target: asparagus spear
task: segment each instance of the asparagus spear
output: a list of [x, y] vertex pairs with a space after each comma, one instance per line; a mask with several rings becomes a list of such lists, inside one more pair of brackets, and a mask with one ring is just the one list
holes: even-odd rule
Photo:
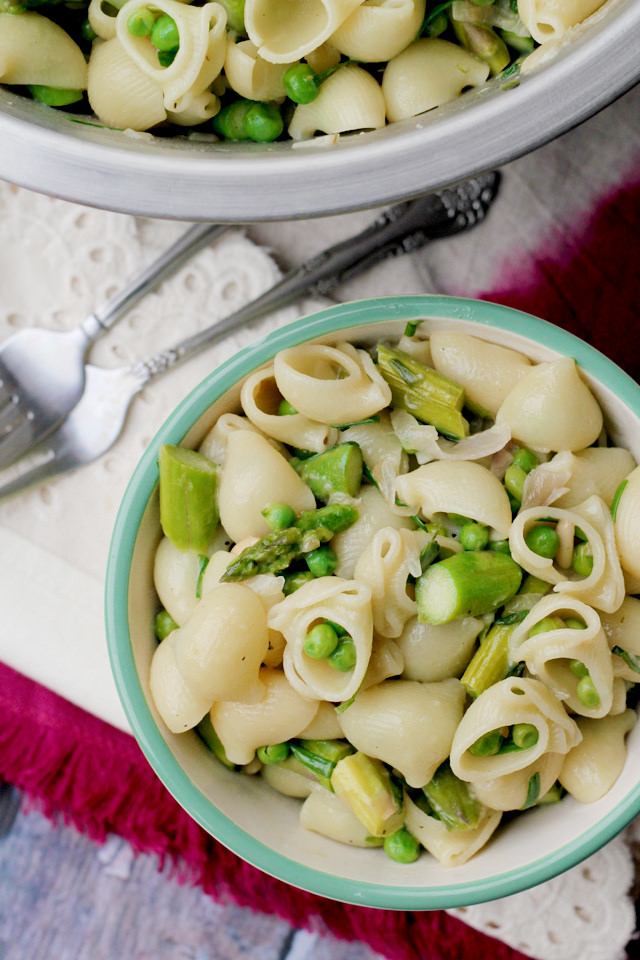
[[294, 525], [269, 534], [243, 550], [236, 561], [229, 565], [220, 579], [224, 582], [239, 581], [261, 573], [279, 573], [289, 567], [291, 563], [317, 547], [318, 541], [325, 542], [331, 539], [335, 533], [342, 531], [353, 524], [359, 515], [356, 508], [348, 504], [334, 503], [315, 510], [305, 511], [299, 516]]
[[453, 29], [459, 42], [467, 49], [489, 65], [492, 76], [495, 76], [507, 67], [512, 59], [506, 44], [488, 24], [459, 21], [452, 18]]
[[316, 499], [326, 501], [334, 493], [344, 493], [354, 497], [358, 494], [363, 477], [363, 459], [361, 450], [357, 443], [345, 442], [307, 459], [299, 461], [296, 465], [297, 472], [310, 488]]
[[165, 444], [159, 449], [159, 485], [160, 521], [164, 534], [181, 550], [193, 549], [201, 553], [205, 552], [219, 522], [219, 515], [217, 499], [218, 483], [218, 467], [210, 459], [195, 451], [178, 446]]
[[418, 616], [421, 621], [436, 624], [446, 623], [465, 616], [479, 616], [496, 610], [515, 594], [521, 583], [522, 569], [509, 555], [486, 550], [475, 552], [463, 551], [429, 566], [423, 575], [416, 580], [415, 594], [418, 610]]
[[380, 837], [395, 833], [403, 826], [403, 803], [399, 791], [395, 789], [389, 772], [382, 762], [371, 758], [359, 751], [340, 760], [336, 765], [332, 775], [331, 782], [335, 793], [345, 801], [372, 836]]
[[509, 644], [510, 638], [515, 628], [524, 618], [528, 611], [519, 598], [529, 596], [534, 604], [539, 597], [548, 592], [551, 585], [529, 574], [523, 581], [521, 587], [512, 600], [506, 603], [500, 617], [494, 622], [469, 663], [461, 678], [461, 682], [471, 696], [475, 698], [490, 686], [513, 673], [515, 666], [510, 656]]
[[470, 792], [468, 784], [455, 776], [447, 759], [438, 768], [431, 781], [422, 788], [423, 793], [434, 815], [443, 822], [448, 830], [461, 829], [472, 829], [476, 827], [479, 821], [481, 810], [480, 804]]
[[393, 405], [407, 411], [423, 422], [431, 424], [441, 433], [453, 439], [461, 439], [469, 435], [469, 425], [461, 413], [465, 398], [465, 389], [401, 350], [380, 343], [377, 353], [379, 371], [391, 389]]
[[332, 775], [338, 762], [345, 757], [353, 754], [356, 750], [345, 740], [314, 740], [302, 739], [298, 741], [291, 741], [289, 745], [292, 755], [318, 779], [323, 785], [333, 792]]

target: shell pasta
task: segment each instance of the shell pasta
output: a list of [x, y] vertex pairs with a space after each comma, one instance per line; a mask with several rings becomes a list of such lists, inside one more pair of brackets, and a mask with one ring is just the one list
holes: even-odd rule
[[553, 803], [593, 803], [612, 788], [626, 763], [626, 738], [636, 722], [632, 690], [640, 680], [640, 600], [629, 593], [629, 572], [640, 568], [640, 540], [634, 536], [639, 473], [632, 452], [609, 443], [601, 409], [585, 375], [571, 358], [540, 362], [477, 337], [435, 332], [431, 342], [411, 323], [402, 335], [376, 342], [313, 342], [281, 351], [240, 385], [238, 407], [221, 415], [195, 450], [166, 445], [160, 450], [160, 526], [154, 569], [157, 611], [149, 687], [159, 716], [170, 732], [201, 736], [217, 761], [268, 789], [299, 800], [301, 826], [329, 842], [361, 847], [406, 864], [431, 856], [448, 867], [463, 864], [528, 809]]
[[104, 0], [79, 0], [71, 5], [38, 4], [6, 0], [0, 19], [0, 83], [16, 85], [45, 104], [91, 115], [90, 121], [123, 130], [152, 131], [163, 137], [195, 128], [221, 140], [269, 143], [275, 140], [303, 141], [322, 136], [329, 145], [344, 134], [358, 134], [434, 110], [493, 79], [530, 69], [581, 24], [604, 14], [605, 0], [513, 0], [483, 0], [482, 4], [461, 0], [435, 5], [419, 0], [248, 0], [242, 3], [195, 0], [128, 0], [112, 4]]

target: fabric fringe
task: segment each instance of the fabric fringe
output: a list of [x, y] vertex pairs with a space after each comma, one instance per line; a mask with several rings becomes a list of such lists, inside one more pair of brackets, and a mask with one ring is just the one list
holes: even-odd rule
[[8, 667], [0, 663], [0, 777], [18, 788], [29, 803], [54, 822], [70, 825], [100, 844], [112, 833], [125, 839], [135, 852], [156, 855], [159, 869], [167, 868], [174, 881], [199, 886], [218, 903], [233, 903], [257, 913], [276, 915], [294, 927], [347, 941], [361, 941], [388, 960], [460, 960], [487, 955], [494, 960], [528, 960], [506, 945], [472, 929], [443, 911], [417, 912], [379, 910], [336, 902], [302, 891], [259, 871], [218, 843], [190, 818], [161, 784], [132, 736], [106, 723]]

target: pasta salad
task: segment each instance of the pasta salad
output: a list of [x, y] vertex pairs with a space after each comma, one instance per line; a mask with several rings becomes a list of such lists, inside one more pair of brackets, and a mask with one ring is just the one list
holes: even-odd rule
[[410, 864], [426, 851], [446, 867], [464, 863], [485, 845], [503, 820], [570, 795], [581, 803], [595, 802], [612, 788], [626, 761], [625, 737], [635, 724], [634, 691], [640, 676], [640, 626], [639, 469], [630, 451], [609, 444], [601, 409], [574, 360], [566, 356], [536, 364], [520, 352], [464, 333], [438, 329], [421, 338], [419, 322], [411, 322], [400, 337], [368, 347], [348, 343], [309, 343], [283, 350], [241, 385], [241, 412], [221, 414], [196, 451], [168, 444], [159, 449], [160, 541], [155, 554], [154, 579], [158, 602], [149, 686], [157, 711], [172, 733], [195, 730], [218, 761], [241, 775], [261, 776], [276, 792], [301, 799], [300, 826], [345, 844], [382, 848], [391, 859]]
[[513, 78], [522, 60], [539, 47], [549, 48], [603, 5], [603, 0], [576, 0], [561, 4], [554, 0], [316, 0], [226, 0], [188, 3], [177, 0], [80, 0], [69, 4], [53, 0], [0, 0], [0, 82], [13, 85], [51, 107], [64, 107], [80, 121], [88, 108], [107, 127], [164, 134], [205, 129], [222, 140], [268, 142], [283, 139], [299, 140], [373, 129], [431, 110], [498, 75]]

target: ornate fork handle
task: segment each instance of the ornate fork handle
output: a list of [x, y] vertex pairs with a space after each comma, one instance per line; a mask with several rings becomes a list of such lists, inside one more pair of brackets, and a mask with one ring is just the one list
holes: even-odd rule
[[491, 172], [459, 185], [419, 199], [398, 204], [383, 213], [364, 231], [329, 248], [288, 273], [264, 294], [228, 316], [177, 344], [133, 365], [131, 369], [142, 385], [219, 339], [230, 331], [290, 304], [304, 294], [312, 292], [325, 296], [336, 286], [385, 259], [416, 250], [433, 240], [458, 233], [475, 225], [484, 219], [498, 188], [499, 173]]

